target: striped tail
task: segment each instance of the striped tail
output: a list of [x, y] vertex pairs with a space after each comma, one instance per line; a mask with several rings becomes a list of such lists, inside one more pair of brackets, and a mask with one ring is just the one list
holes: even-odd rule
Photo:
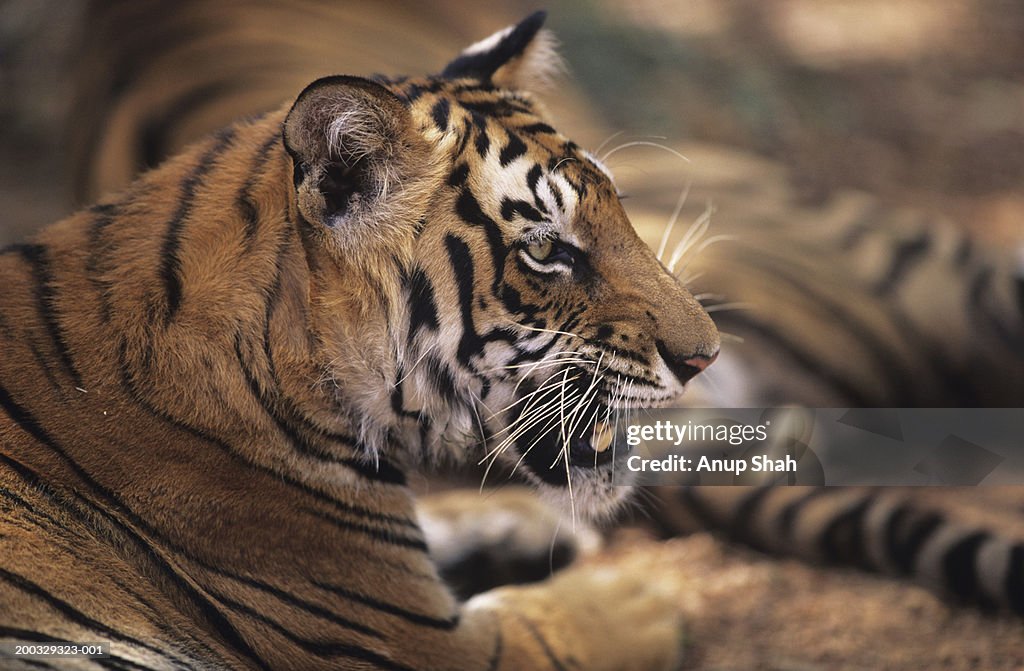
[[[655, 487], [651, 517], [665, 535], [676, 535], [702, 528], [720, 532], [731, 540], [771, 553], [792, 556], [815, 563], [844, 565], [911, 579], [958, 602], [992, 610], [1009, 610], [1024, 617], [1024, 507], [1021, 503], [1024, 493], [1020, 488], [981, 490], [861, 488], [761, 487], [704, 487]], [[989, 498], [976, 507], [970, 505], [970, 497]], [[1002, 505], [991, 500], [995, 496], [1002, 497]], [[1002, 509], [1002, 519], [990, 511]], [[1016, 497], [1009, 507], [1005, 499]]]

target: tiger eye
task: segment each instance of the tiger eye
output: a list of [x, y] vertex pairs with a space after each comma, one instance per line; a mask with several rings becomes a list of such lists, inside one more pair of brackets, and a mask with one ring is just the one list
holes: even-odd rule
[[532, 243], [527, 246], [527, 253], [533, 258], [538, 261], [546, 261], [551, 254], [553, 249], [553, 243], [549, 240], [544, 240]]

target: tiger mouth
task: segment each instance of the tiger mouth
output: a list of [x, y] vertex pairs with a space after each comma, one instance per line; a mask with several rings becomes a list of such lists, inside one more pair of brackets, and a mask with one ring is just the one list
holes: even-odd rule
[[544, 426], [534, 426], [523, 431], [515, 441], [516, 450], [519, 454], [522, 463], [538, 478], [548, 484], [565, 486], [568, 482], [570, 469], [594, 469], [608, 465], [627, 451], [624, 442], [615, 439], [615, 423], [601, 419], [610, 416], [608, 408], [597, 403], [587, 408], [583, 416], [596, 418], [588, 422], [579, 422], [579, 426], [573, 426], [572, 422], [559, 420]]

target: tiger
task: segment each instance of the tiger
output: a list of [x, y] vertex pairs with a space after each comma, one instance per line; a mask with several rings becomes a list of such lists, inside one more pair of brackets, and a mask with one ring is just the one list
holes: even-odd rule
[[6, 343], [0, 355], [0, 636], [21, 642], [109, 640], [109, 655], [83, 668], [671, 669], [681, 661], [680, 614], [667, 583], [607, 567], [568, 568], [552, 581], [491, 589], [459, 603], [445, 585], [430, 554], [429, 522], [421, 525], [406, 474], [418, 464], [486, 456], [514, 467], [550, 498], [570, 502], [580, 517], [602, 518], [620, 506], [630, 487], [611, 478], [617, 454], [606, 445], [607, 426], [620, 412], [668, 402], [715, 360], [721, 343], [712, 319], [631, 228], [606, 167], [550, 125], [527, 85], [544, 77], [556, 58], [539, 12], [461, 52], [438, 76], [408, 77], [334, 75], [315, 80], [280, 110], [220, 130], [112, 196], [2, 251], [0, 321]]
[[[911, 389], [915, 394], [930, 393], [931, 403], [938, 405], [950, 405], [967, 395], [959, 385], [965, 373], [984, 383], [973, 387], [986, 389], [992, 394], [986, 399], [1003, 399], [1010, 402], [1020, 398], [1020, 387], [1017, 382], [1020, 369], [1012, 364], [1020, 352], [1014, 349], [1014, 320], [1019, 311], [1013, 304], [1016, 278], [1006, 270], [1006, 265], [994, 266], [977, 250], [972, 250], [968, 239], [943, 237], [935, 233], [935, 228], [930, 225], [920, 234], [926, 240], [909, 246], [901, 245], [899, 239], [894, 243], [889, 231], [880, 224], [879, 210], [868, 206], [870, 217], [858, 217], [854, 225], [835, 226], [839, 234], [831, 235], [833, 227], [825, 226], [823, 231], [834, 239], [825, 242], [835, 245], [839, 252], [828, 263], [815, 266], [806, 260], [814, 258], [814, 247], [810, 247], [811, 253], [804, 249], [794, 250], [792, 246], [787, 246], [773, 257], [764, 253], [771, 246], [759, 244], [767, 232], [757, 228], [743, 230], [744, 254], [739, 260], [748, 262], [737, 262], [736, 246], [727, 249], [723, 246], [710, 249], [693, 260], [694, 276], [703, 273], [703, 277], [693, 280], [693, 286], [706, 285], [709, 292], [719, 291], [734, 292], [743, 300], [742, 292], [754, 292], [762, 310], [753, 315], [743, 311], [714, 311], [718, 325], [733, 331], [743, 332], [743, 346], [730, 347], [728, 341], [723, 343], [716, 367], [710, 371], [711, 376], [724, 367], [730, 370], [742, 368], [743, 393], [739, 396], [733, 395], [721, 401], [722, 405], [735, 404], [738, 396], [742, 403], [754, 405], [793, 402], [794, 393], [803, 393], [802, 402], [822, 405], [822, 400], [829, 396], [821, 395], [822, 389], [834, 394], [840, 402], [867, 405], [874, 403], [898, 403], [903, 400], [909, 405], [922, 402], [922, 396], [909, 397], [906, 392]], [[735, 536], [743, 540], [753, 540], [757, 545], [778, 550], [782, 549], [807, 555], [812, 558], [820, 558], [822, 547], [829, 559], [854, 561], [867, 564], [874, 569], [890, 570], [900, 574], [922, 574], [940, 588], [950, 591], [959, 596], [985, 603], [994, 602], [1006, 604], [1020, 611], [1021, 560], [1021, 545], [1009, 543], [1002, 537], [990, 534], [979, 537], [977, 528], [950, 526], [945, 517], [931, 510], [921, 510], [918, 504], [901, 502], [890, 493], [866, 491], [816, 490], [807, 494], [794, 490], [771, 492], [760, 490], [752, 493], [736, 490], [683, 490], [681, 496], [674, 490], [658, 500], [660, 504], [653, 512], [668, 533], [678, 533], [683, 526], [675, 516], [679, 508], [695, 511], [705, 525], [733, 530]], [[458, 459], [460, 450], [468, 443], [478, 441], [477, 432], [488, 433], [487, 429], [474, 426], [485, 422], [475, 417], [477, 413], [471, 400], [457, 409], [451, 407], [452, 400], [459, 395], [456, 391], [461, 388], [472, 388], [472, 383], [464, 384], [464, 379], [452, 379], [443, 362], [424, 352], [422, 359], [409, 360], [410, 354], [405, 352], [398, 358], [398, 352], [415, 348], [421, 352], [425, 351], [423, 343], [416, 336], [411, 340], [407, 337], [405, 341], [394, 345], [394, 358], [408, 361], [409, 365], [403, 365], [398, 369], [388, 371], [395, 389], [401, 389], [400, 393], [388, 392], [390, 411], [386, 410], [382, 399], [367, 400], [367, 408], [374, 407], [376, 411], [348, 418], [356, 424], [350, 444], [360, 446], [359, 454], [366, 451], [368, 446], [392, 442], [395, 436], [388, 430], [382, 436], [380, 426], [374, 421], [389, 412], [398, 412], [407, 421], [415, 421], [419, 424], [427, 417], [432, 417], [439, 413], [447, 416], [445, 429], [441, 430], [432, 425], [424, 427], [421, 423], [419, 429], [421, 433], [417, 445], [421, 460], [433, 461]], [[858, 285], [854, 287], [857, 302], [864, 306], [846, 312], [847, 319], [854, 320], [868, 316], [858, 328], [846, 334], [856, 346], [867, 346], [870, 354], [877, 354], [882, 375], [859, 375], [863, 367], [858, 371], [859, 358], [838, 358], [816, 348], [802, 347], [799, 339], [795, 342], [791, 340], [794, 336], [805, 337], [813, 340], [816, 335], [831, 329], [835, 332], [835, 306], [830, 311], [824, 300], [819, 298], [817, 304], [806, 300], [809, 292], [801, 287], [827, 286], [840, 285], [834, 278], [858, 278], [862, 275], [857, 266], [850, 267], [847, 275], [837, 271], [837, 267], [849, 263], [850, 251], [860, 254], [855, 260], [863, 261], [868, 270], [878, 271], [871, 265], [877, 265], [871, 254], [881, 246], [899, 250], [905, 247], [908, 251], [894, 256], [891, 265], [883, 270], [883, 277], [890, 277], [903, 282], [890, 281], [873, 285], [871, 289], [863, 289]], [[993, 351], [999, 353], [981, 361], [985, 367], [973, 368], [978, 362], [977, 358], [971, 357], [966, 366], [956, 360], [959, 354], [972, 352], [957, 352], [955, 346], [962, 334], [943, 333], [936, 335], [927, 330], [922, 331], [905, 328], [907, 324], [933, 323], [935, 310], [943, 310], [946, 303], [930, 304], [919, 300], [917, 295], [901, 295], [907, 286], [906, 277], [915, 278], [915, 272], [920, 272], [922, 266], [942, 270], [953, 269], [952, 274], [947, 273], [955, 290], [961, 292], [963, 287], [981, 287], [964, 292], [965, 304], [971, 309], [971, 313], [980, 313], [986, 319], [979, 322], [982, 327], [990, 330], [994, 337], [991, 346]], [[507, 511], [516, 506], [528, 506], [535, 505], [513, 495], [511, 499], [498, 497], [493, 517], [488, 518], [480, 509], [487, 506], [477, 499], [469, 502], [457, 497], [445, 502], [431, 501], [429, 497], [420, 501], [416, 515], [433, 563], [438, 564], [437, 569], [451, 590], [453, 582], [457, 583], [464, 578], [466, 551], [457, 541], [453, 542], [453, 529], [459, 529], [453, 522], [453, 517], [461, 518], [467, 511], [488, 523], [493, 519], [508, 518]], [[442, 319], [437, 314], [435, 284], [423, 284], [423, 275], [408, 276], [399, 261], [392, 258], [377, 264], [381, 257], [374, 256], [375, 252], [367, 252], [375, 259], [359, 266], [359, 270], [377, 273], [382, 268], [391, 268], [401, 279], [400, 283], [404, 290], [431, 297], [427, 304], [434, 303], [434, 309], [420, 313], [412, 304], [397, 313], [398, 325], [404, 319], [411, 325], [415, 319], [422, 321], [421, 328], [429, 332], [434, 324], [440, 332]], [[140, 401], [137, 393], [133, 393], [132, 401], [146, 405], [149, 413], [164, 421], [175, 422], [180, 427], [182, 416], [187, 418], [183, 430], [196, 439], [214, 444], [228, 453], [230, 447], [214, 434], [220, 431], [211, 431], [207, 426], [197, 426], [201, 418], [193, 402], [188, 402], [186, 407], [172, 406], [171, 411], [152, 407], [152, 402]], [[571, 486], [574, 490], [571, 502], [573, 506], [580, 504], [580, 509], [591, 515], [602, 516], [608, 515], [615, 504], [621, 504], [625, 497], [624, 488], [616, 488], [612, 495], [615, 499], [610, 505], [605, 499], [609, 493], [606, 488], [600, 495], [579, 488], [579, 472], [570, 469], [578, 467], [574, 465], [569, 467], [573, 477], [566, 476], [560, 493], [565, 494], [562, 490]], [[303, 441], [302, 429], [310, 430], [314, 437], [330, 438], [334, 434], [329, 431], [322, 431], [318, 424], [304, 427], [302, 417], [282, 417], [280, 410], [271, 417], [281, 432], [300, 445]], [[534, 635], [538, 630], [526, 627], [530, 635], [535, 637], [530, 642], [541, 649], [541, 655], [527, 663], [501, 660], [501, 665], [527, 664], [522, 668], [544, 668], [545, 663], [555, 668], [565, 664], [566, 659], [584, 659], [573, 655], [563, 658], [555, 654], [549, 643]], [[567, 592], [585, 588], [583, 581], [589, 574], [578, 569], [572, 569], [541, 587], [533, 588], [535, 595], [546, 593], [551, 589]], [[543, 488], [559, 487], [559, 483], [549, 483], [548, 478], [562, 479], [563, 470], [553, 468], [548, 464], [534, 464], [535, 470], [524, 459], [521, 464], [509, 464], [521, 466], [524, 473]], [[245, 221], [262, 221], [262, 210], [249, 192], [255, 187], [247, 178], [244, 188], [237, 199], [232, 197]], [[489, 144], [494, 141], [493, 120], [486, 114], [487, 122], [481, 127], [463, 129], [460, 141], [468, 144], [472, 140], [479, 154], [479, 143], [487, 142], [486, 154], [490, 151]], [[936, 361], [942, 363], [948, 371], [951, 365], [953, 373], [938, 377], [936, 384], [920, 385], [907, 384], [906, 380], [912, 380], [914, 372], [922, 369], [926, 370]], [[430, 110], [429, 117], [436, 127], [438, 118], [452, 119], [454, 105], [457, 110], [465, 107], [463, 102], [458, 102], [446, 96], [452, 91], [440, 88], [435, 91], [428, 91], [427, 100], [433, 100], [434, 95], [441, 94], [447, 101], [446, 105], [447, 111], [442, 114], [443, 107]], [[399, 90], [399, 96], [419, 98], [423, 93], [414, 88], [409, 93], [409, 87], [425, 85], [417, 80], [399, 80], [384, 78], [374, 78], [375, 83]], [[665, 614], [672, 611], [669, 606], [665, 611], [656, 615], [643, 615], [647, 622], [658, 622], [655, 626], [667, 639], [675, 635], [668, 632], [677, 630], [673, 616]], [[269, 396], [266, 388], [259, 378], [260, 371], [249, 370], [245, 375], [247, 385], [252, 395], [265, 403]], [[634, 580], [629, 586], [624, 582], [615, 594], [615, 603], [627, 614], [631, 601], [627, 596], [631, 589], [643, 590], [644, 586]], [[487, 568], [490, 574], [496, 574], [494, 562], [508, 561], [510, 556], [514, 557], [529, 543], [519, 542], [516, 547], [502, 547], [498, 549], [499, 556], [491, 558]], [[121, 201], [112, 201], [113, 205], [106, 206], [106, 211], [92, 211], [93, 216], [106, 217], [102, 221], [112, 221], [99, 227], [103, 230], [114, 224], [114, 218], [122, 219], [126, 216], [116, 205]], [[385, 471], [394, 473], [396, 478], [400, 468], [391, 469], [389, 463], [395, 457], [370, 450], [377, 477], [382, 471], [382, 463]], [[544, 57], [532, 59], [532, 65], [542, 70], [541, 74], [557, 68], [557, 61], [550, 49], [543, 49]], [[499, 585], [508, 580], [493, 576], [486, 577], [484, 589], [478, 586], [462, 590], [456, 585], [455, 589], [459, 596], [469, 598], [477, 591]], [[346, 376], [340, 376], [335, 372], [309, 371], [310, 375], [318, 375], [317, 380], [341, 390], [339, 379], [344, 380]], [[790, 279], [795, 267], [803, 271], [817, 271], [821, 275], [816, 282], [795, 283]], [[769, 519], [762, 529], [750, 529], [754, 521], [761, 523], [767, 517], [781, 510], [786, 513], [781, 518], [790, 520], [788, 527], [779, 527], [776, 519]], [[870, 312], [878, 297], [885, 297], [894, 307], [885, 312], [882, 319]], [[375, 275], [367, 286], [386, 287], [395, 281], [395, 276], [386, 271], [384, 276]], [[172, 381], [158, 386], [166, 386], [183, 399], [195, 399], [196, 391], [190, 388], [176, 389]], [[192, 193], [205, 183], [207, 175], [214, 167], [207, 167], [192, 180], [188, 190]], [[352, 360], [358, 362], [357, 369], [364, 371], [373, 369], [367, 366], [367, 354], [361, 350], [351, 353]], [[264, 151], [261, 147], [254, 164], [258, 168], [265, 165], [273, 150], [272, 145]], [[495, 548], [486, 547], [479, 538], [469, 538], [468, 543], [471, 552], [480, 550], [494, 552]], [[540, 509], [528, 508], [529, 513], [520, 516], [535, 523], [539, 518], [548, 519]], [[196, 199], [195, 195], [189, 198], [187, 207], [180, 218], [175, 215], [173, 221], [183, 222], [190, 217], [194, 206], [191, 202]], [[203, 162], [195, 155], [199, 150], [193, 149], [193, 160], [207, 166], [222, 159], [210, 147], [212, 159]], [[146, 370], [152, 368], [153, 351], [146, 350], [139, 354]], [[326, 175], [318, 178], [322, 182], [335, 183], [346, 176], [328, 171]], [[884, 366], [893, 361], [904, 362], [904, 366], [897, 371], [900, 375], [890, 374]], [[322, 413], [317, 416], [329, 427], [339, 422], [331, 413]], [[221, 391], [209, 388], [209, 395], [222, 402], [226, 399], [234, 399], [234, 395], [227, 396]], [[866, 557], [862, 551], [850, 546], [873, 544], [878, 545], [872, 549], [872, 557]], [[690, 360], [689, 367], [698, 370], [710, 360], [700, 357]], [[991, 361], [998, 364], [1004, 375], [993, 380], [990, 374]], [[275, 379], [278, 368], [272, 362], [272, 358], [267, 354], [266, 364], [268, 373]], [[792, 319], [787, 322], [786, 318], [795, 315], [804, 318], [804, 328], [794, 328]], [[239, 361], [243, 361], [247, 352], [246, 342], [236, 346]], [[630, 668], [638, 668], [644, 663], [638, 658], [630, 658], [629, 662], [622, 663]], [[269, 340], [271, 335], [270, 320], [267, 316], [264, 326], [264, 341]], [[549, 603], [542, 605], [528, 596], [524, 598], [541, 611], [546, 611]], [[934, 344], [931, 349], [920, 346], [923, 332]], [[348, 462], [348, 466], [365, 467], [369, 464], [352, 457]], [[477, 124], [482, 111], [475, 109], [469, 113], [472, 123]], [[465, 608], [474, 603], [487, 602], [491, 595], [485, 593], [474, 602], [471, 598]], [[542, 535], [559, 533], [550, 529], [558, 522], [552, 522], [547, 526], [542, 526]], [[458, 303], [465, 314], [466, 308], [462, 303], [463, 297], [460, 293], [458, 302], [452, 295], [449, 302], [454, 305]], [[535, 365], [525, 359], [512, 365], [526, 369]], [[226, 145], [233, 145], [237, 141], [232, 134], [225, 139], [220, 135], [220, 140]], [[502, 389], [488, 389], [486, 396], [502, 397]], [[976, 282], [962, 284], [955, 281], [964, 276], [977, 278]], [[418, 389], [429, 389], [442, 397], [432, 397], [430, 392], [420, 395], [421, 391], [409, 391], [414, 387]], [[77, 387], [84, 390], [80, 399], [75, 395], [76, 402], [84, 400], [89, 393], [87, 385]], [[688, 386], [698, 385], [708, 375], [702, 375], [688, 382]], [[926, 354], [919, 363], [907, 358], [909, 354], [922, 354]], [[529, 252], [527, 243], [526, 255], [521, 257], [522, 263], [529, 263], [529, 259], [537, 261]], [[982, 303], [978, 312], [979, 294], [986, 300], [994, 298], [996, 304]], [[528, 141], [526, 151], [531, 156], [536, 150], [533, 141]], [[174, 264], [167, 266], [161, 264], [161, 277], [167, 279], [167, 267], [174, 269]], [[494, 349], [496, 342], [505, 342], [500, 339], [494, 342], [483, 343], [483, 349]], [[530, 103], [531, 114], [539, 116], [536, 101]], [[484, 47], [470, 48], [468, 55], [488, 50]], [[385, 333], [378, 333], [379, 342], [386, 342], [391, 338]], [[457, 265], [450, 251], [445, 249], [444, 253], [452, 263], [453, 267]], [[51, 327], [48, 321], [45, 330], [59, 333], [59, 325]], [[227, 610], [232, 609], [222, 597], [216, 601]], [[384, 604], [392, 609], [383, 611], [392, 616], [398, 611], [389, 603]], [[886, 340], [894, 333], [901, 333], [905, 339]], [[288, 155], [296, 165], [301, 164], [301, 156]], [[542, 240], [537, 243], [540, 247], [534, 250], [546, 251], [546, 242]], [[777, 368], [780, 362], [786, 364], [783, 375], [779, 375]], [[154, 306], [151, 300], [147, 300], [147, 310], [159, 309], [159, 305]], [[789, 293], [765, 291], [782, 286]], [[525, 325], [529, 328], [544, 329], [549, 326], [536, 324]], [[204, 363], [205, 369], [217, 369], [215, 362]], [[595, 164], [591, 156], [589, 160], [604, 174], [599, 158]], [[511, 213], [530, 218], [516, 209], [519, 205], [515, 204]], [[177, 252], [177, 244], [169, 247], [165, 244], [163, 250]], [[129, 190], [137, 198], [151, 194]], [[497, 45], [502, 44], [502, 38], [494, 37], [490, 43]], [[171, 280], [167, 287], [178, 286], [178, 296], [183, 288]], [[610, 657], [605, 650], [601, 655], [604, 660], [621, 659]], [[540, 40], [549, 40], [544, 32], [535, 34]], [[477, 255], [476, 260], [470, 267], [479, 267], [481, 256]], [[241, 418], [247, 411], [232, 407]], [[538, 72], [531, 72], [526, 79], [537, 79]], [[102, 281], [103, 296], [111, 291]], [[842, 364], [839, 372], [829, 371], [836, 364]], [[540, 125], [535, 127], [535, 133], [546, 134]], [[580, 544], [580, 539], [568, 539], [565, 543]], [[535, 391], [543, 395], [543, 389], [527, 389], [526, 394]], [[504, 215], [500, 218], [493, 214], [488, 217], [497, 221], [504, 220]], [[450, 325], [446, 327], [450, 334], [459, 330]], [[147, 151], [153, 151], [153, 144], [143, 144]], [[515, 98], [517, 106], [522, 102], [521, 93]], [[388, 294], [386, 289], [374, 289], [382, 295]], [[454, 358], [461, 362], [459, 351], [454, 351]], [[132, 388], [136, 388], [132, 375], [128, 375]], [[452, 188], [464, 187], [457, 180], [457, 184], [449, 184]], [[293, 407], [285, 411], [287, 415], [297, 412]], [[683, 377], [692, 374], [692, 370], [684, 369]], [[89, 270], [92, 276], [99, 267], [92, 266]], [[341, 300], [337, 295], [321, 300]], [[575, 327], [565, 327], [562, 337]], [[632, 649], [624, 649], [623, 654], [633, 655]], [[843, 542], [838, 545], [835, 541], [838, 533]], [[658, 242], [654, 239], [646, 241], [656, 247]], [[701, 295], [701, 290], [695, 288], [691, 294]], [[887, 347], [893, 347], [893, 354], [884, 352]], [[653, 404], [668, 401], [668, 394], [664, 400], [649, 402]], [[510, 81], [510, 88], [515, 89], [519, 84]], [[417, 100], [413, 100], [413, 108], [421, 107]], [[766, 374], [760, 369], [766, 365], [770, 366]], [[296, 185], [300, 180], [297, 171], [294, 177]], [[374, 155], [370, 152], [356, 163]], [[712, 392], [722, 384], [710, 385]], [[819, 539], [832, 544], [820, 546]], [[880, 355], [879, 343], [886, 343]], [[254, 230], [258, 223], [246, 224]], [[666, 264], [673, 264], [668, 258], [662, 258]], [[587, 603], [588, 609], [593, 609], [595, 603]], [[796, 255], [800, 260], [796, 263], [791, 259]], [[773, 309], [773, 305], [781, 305], [783, 309]], [[478, 310], [484, 310], [487, 305], [479, 305]], [[113, 307], [107, 306], [102, 309], [109, 312]], [[128, 165], [137, 165], [139, 161], [131, 161]], [[364, 325], [360, 311], [360, 328]], [[445, 507], [459, 509], [454, 513]], [[535, 202], [533, 207], [544, 212]], [[546, 550], [546, 543], [541, 543], [541, 549]], [[249, 583], [251, 590], [260, 589]], [[586, 668], [602, 668], [595, 664]], [[785, 284], [779, 284], [778, 279], [786, 280]], [[443, 408], [432, 405], [442, 402]], [[506, 39], [516, 31], [507, 32]], [[342, 300], [342, 304], [349, 306], [350, 302]], [[382, 375], [380, 380], [388, 379], [388, 375]], [[515, 114], [527, 114], [517, 109]], [[666, 576], [663, 582], [669, 582], [671, 578]], [[479, 182], [472, 182], [475, 187], [479, 188]], [[238, 109], [232, 116], [240, 116]], [[530, 436], [530, 444], [537, 436]], [[799, 526], [792, 522], [799, 518]], [[506, 591], [499, 590], [506, 599]], [[151, 138], [155, 136], [151, 133], [144, 136]], [[546, 121], [539, 122], [550, 128]], [[894, 384], [892, 380], [899, 380], [899, 385]], [[325, 419], [323, 415], [331, 415], [330, 419]], [[462, 151], [467, 152], [467, 146], [463, 146]], [[951, 342], [953, 347], [947, 347], [947, 342]], [[654, 598], [647, 593], [644, 598]], [[993, 286], [997, 291], [988, 292]], [[931, 252], [925, 258], [923, 252]], [[630, 275], [632, 280], [633, 271], [631, 266]], [[353, 664], [350, 657], [346, 663]], [[140, 217], [145, 212], [136, 212]], [[821, 296], [818, 291], [812, 296]], [[351, 427], [346, 424], [346, 433]], [[201, 567], [205, 572], [210, 567]], [[662, 577], [662, 571], [658, 570], [658, 575]], [[623, 581], [627, 581], [628, 577], [621, 577]], [[412, 194], [409, 199], [417, 200]], [[777, 229], [770, 233], [779, 234]], [[407, 187], [402, 179], [403, 189]], [[722, 255], [715, 254], [722, 249]], [[942, 358], [949, 351], [949, 357]], [[536, 193], [531, 199], [537, 200]], [[65, 359], [65, 355], [61, 354], [60, 359]], [[495, 82], [494, 75], [489, 80]], [[469, 91], [459, 91], [463, 95]], [[363, 195], [356, 190], [355, 195]], [[440, 350], [444, 345], [436, 345]], [[195, 379], [203, 379], [198, 374]], [[380, 406], [370, 402], [375, 400]], [[497, 419], [489, 416], [490, 421]], [[502, 210], [506, 205], [502, 201]], [[49, 286], [49, 280], [43, 284]], [[325, 436], [320, 433], [332, 433]], [[264, 626], [273, 626], [264, 622]], [[488, 114], [493, 109], [487, 108]], [[403, 206], [409, 201], [402, 201]], [[388, 301], [381, 299], [381, 304]], [[810, 304], [814, 309], [807, 309]], [[1010, 324], [1008, 329], [1004, 322]], [[385, 559], [378, 556], [376, 560]], [[815, 216], [811, 212], [808, 217]], [[905, 380], [899, 376], [907, 376]], [[765, 537], [773, 533], [771, 538]], [[282, 111], [275, 114], [283, 115]], [[415, 396], [411, 399], [410, 392]], [[335, 361], [332, 366], [339, 364]], [[42, 277], [46, 277], [45, 270]]]

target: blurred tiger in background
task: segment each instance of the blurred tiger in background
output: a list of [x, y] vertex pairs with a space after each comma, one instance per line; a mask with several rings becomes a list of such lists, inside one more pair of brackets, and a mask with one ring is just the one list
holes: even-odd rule
[[[865, 194], [841, 193], [824, 207], [800, 206], [779, 167], [737, 152], [693, 144], [681, 148], [690, 165], [648, 142], [624, 140], [604, 146], [609, 165], [626, 156], [629, 162], [617, 176], [639, 233], [677, 274], [692, 278], [692, 286], [713, 308], [716, 322], [738, 338], [726, 343], [718, 369], [719, 392], [705, 390], [707, 403], [734, 407], [788, 404], [879, 407], [1014, 406], [1024, 401], [1024, 340], [1020, 257], [1013, 253], [995, 254], [948, 222], [908, 209], [886, 208]], [[511, 22], [519, 11], [514, 5], [474, 9], [461, 3], [392, 3], [385, 11], [373, 3], [149, 2], [92, 2], [84, 19], [88, 26], [75, 77], [77, 92], [69, 141], [78, 199], [84, 203], [125, 186], [140, 170], [156, 165], [192, 141], [240, 118], [268, 111], [312, 79], [343, 69], [354, 72], [414, 72], [426, 56], [441, 61], [437, 45], [465, 41], [503, 18]], [[556, 117], [572, 119], [579, 136], [615, 137], [602, 126], [597, 109], [573, 86], [564, 86], [544, 100]], [[691, 186], [678, 214], [676, 197], [687, 182]], [[703, 216], [708, 203], [720, 211], [715, 217]], [[734, 357], [744, 372], [729, 375]]]

